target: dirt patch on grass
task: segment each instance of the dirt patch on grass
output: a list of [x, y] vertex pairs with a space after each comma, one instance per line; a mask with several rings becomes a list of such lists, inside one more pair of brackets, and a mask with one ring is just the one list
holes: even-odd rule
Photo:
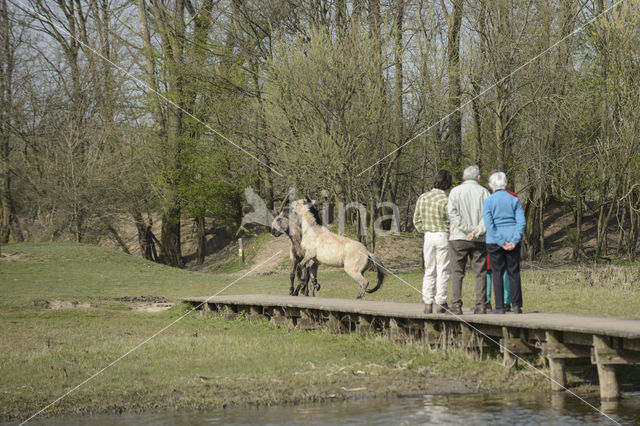
[[[116, 301], [128, 303], [134, 311], [152, 313], [166, 311], [176, 304], [169, 301], [167, 298], [158, 296], [124, 296], [115, 299]], [[88, 309], [96, 306], [88, 302], [69, 301], [57, 300], [43, 300], [39, 301], [34, 301], [33, 304], [43, 310], [83, 309]]]
[[22, 255], [21, 253], [4, 253], [0, 254], [0, 260], [5, 261], [16, 261], [20, 259]]
[[141, 312], [152, 313], [166, 311], [175, 305], [166, 298], [161, 296], [145, 295], [147, 296], [124, 296], [113, 299], [117, 301], [128, 303], [134, 311]]
[[34, 305], [44, 310], [49, 310], [72, 309], [85, 309], [93, 307], [89, 302], [68, 301], [52, 300], [53, 301], [45, 300], [43, 301], [33, 301]]
[[134, 311], [150, 313], [160, 312], [165, 311], [169, 309], [175, 305], [172, 303], [135, 303], [131, 306]]
[[146, 296], [126, 296], [118, 297], [114, 299], [116, 301], [134, 303], [138, 303], [159, 304], [167, 303], [171, 302], [166, 298], [161, 296], [156, 296], [148, 295]]

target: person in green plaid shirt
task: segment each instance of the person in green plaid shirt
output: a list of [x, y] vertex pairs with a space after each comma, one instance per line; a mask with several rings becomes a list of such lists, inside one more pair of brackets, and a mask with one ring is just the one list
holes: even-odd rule
[[447, 208], [448, 199], [445, 191], [451, 187], [453, 177], [449, 171], [444, 169], [439, 171], [434, 178], [433, 187], [430, 191], [421, 195], [417, 201], [413, 219], [414, 227], [420, 232], [424, 233], [424, 256], [425, 274], [423, 280], [422, 296], [425, 306], [424, 313], [429, 314], [433, 312], [434, 293], [434, 284], [436, 288], [435, 300], [437, 313], [445, 313], [448, 308], [446, 301], [447, 297], [447, 287], [450, 274], [449, 247], [449, 229], [450, 225]]

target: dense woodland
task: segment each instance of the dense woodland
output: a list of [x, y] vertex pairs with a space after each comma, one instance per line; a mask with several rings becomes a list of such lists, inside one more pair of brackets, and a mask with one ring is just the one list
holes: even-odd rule
[[[369, 206], [371, 222], [384, 212], [375, 205], [387, 201], [410, 208], [439, 168], [450, 168], [458, 180], [465, 165], [478, 164], [485, 174], [492, 169], [505, 170], [528, 215], [526, 236], [531, 256], [545, 255], [542, 218], [550, 203], [561, 203], [573, 212], [575, 223], [568, 231], [575, 260], [606, 255], [635, 256], [640, 224], [640, 0], [224, 0], [0, 0], [0, 242], [51, 239], [94, 241], [109, 234], [117, 238], [117, 224], [124, 218], [136, 223], [139, 243], [146, 258], [181, 266], [180, 221], [194, 220], [203, 257], [206, 217], [223, 226], [236, 226], [242, 214], [243, 188], [252, 186], [272, 208], [291, 187], [325, 201], [356, 201]], [[587, 251], [583, 245], [583, 218], [588, 215], [597, 218], [597, 247]], [[150, 231], [153, 219], [162, 221], [161, 236]], [[615, 232], [617, 245], [606, 244]]]

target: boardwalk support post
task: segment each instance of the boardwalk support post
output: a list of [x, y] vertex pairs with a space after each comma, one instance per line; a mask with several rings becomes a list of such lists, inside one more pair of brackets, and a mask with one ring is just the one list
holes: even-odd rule
[[551, 385], [552, 392], [560, 392], [566, 390], [566, 382], [565, 359], [563, 358], [554, 357], [554, 350], [561, 345], [561, 333], [556, 331], [546, 331], [546, 346], [545, 355], [549, 361], [550, 375], [552, 380]]
[[285, 308], [275, 307], [274, 306], [272, 315], [270, 319], [271, 323], [284, 326], [290, 328], [294, 327], [294, 321], [292, 317], [287, 317], [287, 313]]
[[403, 338], [403, 334], [401, 328], [398, 323], [397, 319], [391, 317], [388, 321], [387, 335], [391, 340], [395, 341], [399, 341]]
[[300, 317], [297, 322], [297, 327], [302, 330], [309, 330], [317, 328], [317, 325], [312, 313], [309, 310], [303, 309], [299, 311]]
[[614, 351], [610, 348], [609, 338], [597, 335], [593, 335], [593, 342], [595, 361], [597, 368], [599, 380], [600, 395], [601, 401], [617, 401], [620, 397], [618, 383], [615, 374], [615, 366], [606, 362], [606, 353]]
[[248, 319], [251, 321], [257, 320], [263, 316], [263, 311], [262, 307], [258, 306], [250, 306], [249, 309]]
[[429, 321], [425, 321], [422, 336], [423, 334], [423, 343], [430, 346], [432, 345], [436, 345], [440, 337], [441, 333], [436, 327], [434, 323]]
[[225, 305], [224, 308], [224, 319], [230, 320], [236, 318], [237, 314], [237, 306], [233, 305]]
[[328, 312], [328, 318], [326, 322], [326, 326], [329, 332], [332, 333], [337, 334], [341, 332], [341, 323], [336, 313], [332, 312]]
[[517, 367], [517, 359], [515, 355], [509, 349], [509, 341], [514, 337], [510, 331], [508, 327], [502, 327], [502, 332], [503, 338], [501, 339], [503, 358], [503, 365], [507, 371]]
[[371, 332], [372, 330], [372, 318], [366, 315], [359, 315], [358, 317], [358, 321], [356, 327], [356, 333], [361, 334], [366, 334]]

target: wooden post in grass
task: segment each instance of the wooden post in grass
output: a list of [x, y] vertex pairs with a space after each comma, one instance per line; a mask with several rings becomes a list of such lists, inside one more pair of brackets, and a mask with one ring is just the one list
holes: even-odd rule
[[239, 262], [241, 265], [244, 264], [245, 258], [244, 254], [243, 239], [241, 238], [238, 239], [239, 245], [238, 253], [239, 255]]

